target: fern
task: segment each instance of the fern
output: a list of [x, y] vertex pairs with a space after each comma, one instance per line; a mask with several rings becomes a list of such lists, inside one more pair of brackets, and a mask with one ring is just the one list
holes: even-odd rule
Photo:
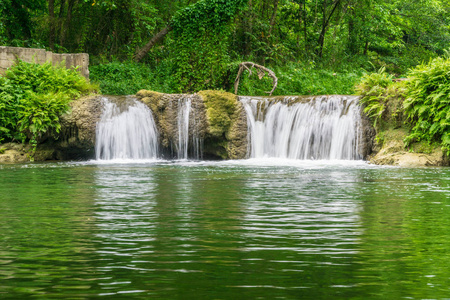
[[431, 60], [428, 64], [422, 64], [410, 71], [408, 86], [408, 94], [404, 105], [409, 121], [412, 126], [411, 133], [404, 141], [408, 145], [414, 141], [425, 140], [429, 142], [436, 141], [440, 142], [442, 148], [448, 155], [450, 152], [450, 145], [449, 141], [450, 131], [450, 57], [448, 55]]

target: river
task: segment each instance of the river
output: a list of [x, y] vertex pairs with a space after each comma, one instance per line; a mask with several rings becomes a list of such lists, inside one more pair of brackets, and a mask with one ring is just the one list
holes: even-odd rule
[[239, 161], [203, 162], [151, 160], [145, 161], [103, 161], [0, 165], [0, 298], [85, 299], [90, 298], [123, 299], [447, 299], [450, 295], [450, 170], [445, 168], [421, 168], [413, 169], [373, 166], [361, 161], [310, 161], [267, 159], [252, 159]]

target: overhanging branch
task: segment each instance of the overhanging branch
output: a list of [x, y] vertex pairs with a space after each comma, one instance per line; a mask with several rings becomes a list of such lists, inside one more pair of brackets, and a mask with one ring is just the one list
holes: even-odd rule
[[271, 96], [274, 91], [276, 88], [278, 83], [278, 79], [273, 71], [263, 66], [256, 64], [252, 62], [242, 62], [239, 66], [239, 70], [237, 76], [235, 80], [234, 86], [235, 90], [235, 95], [236, 93], [237, 95], [240, 78], [244, 70], [245, 69], [249, 71], [249, 76], [253, 75], [252, 74], [252, 68], [256, 68], [259, 79], [262, 79], [266, 74], [273, 79], [273, 87], [271, 91], [269, 92], [265, 92], [267, 93]]

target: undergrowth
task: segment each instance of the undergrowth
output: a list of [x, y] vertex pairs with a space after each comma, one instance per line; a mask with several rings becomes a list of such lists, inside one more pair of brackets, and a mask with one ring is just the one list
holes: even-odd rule
[[[340, 70], [336, 70], [312, 67], [299, 64], [290, 64], [288, 65], [272, 68], [278, 78], [278, 85], [273, 94], [274, 95], [329, 95], [334, 94], [347, 95], [356, 93], [354, 88], [364, 74], [364, 70], [358, 69], [354, 71]], [[244, 71], [242, 75], [238, 92], [239, 95], [252, 95], [263, 96], [268, 94], [265, 92], [272, 90], [272, 79], [266, 76], [259, 80], [256, 74], [248, 77], [248, 71]]]
[[147, 65], [128, 61], [124, 62], [114, 62], [96, 65], [90, 67], [90, 80], [98, 84], [102, 94], [115, 95], [131, 95], [137, 93], [140, 89], [152, 90], [167, 93], [174, 93], [176, 88], [174, 86], [173, 80], [170, 76], [171, 70], [169, 66], [162, 65], [157, 68], [153, 68]]
[[404, 103], [406, 113], [412, 126], [411, 133], [405, 140], [406, 145], [416, 141], [425, 141], [429, 142], [438, 141], [447, 155], [450, 155], [450, 58], [439, 57], [426, 64], [422, 64], [410, 71], [408, 85], [408, 93], [407, 98]]
[[[406, 91], [404, 82], [393, 82], [393, 75], [387, 74], [384, 67], [377, 72], [364, 75], [360, 83], [356, 87], [357, 94], [362, 96], [360, 101], [364, 111], [373, 123], [374, 127], [381, 127], [385, 124], [389, 124], [394, 127], [400, 126], [402, 122], [403, 111], [402, 104]], [[381, 125], [379, 121], [383, 121]]]
[[[102, 94], [121, 95], [133, 94], [142, 89], [157, 91], [163, 93], [197, 92], [182, 89], [178, 77], [174, 75], [174, 66], [167, 62], [151, 67], [147, 65], [128, 61], [95, 65], [90, 67], [90, 77], [92, 82], [99, 83]], [[355, 94], [354, 87], [366, 71], [359, 69], [355, 71], [326, 69], [293, 63], [286, 65], [272, 68], [278, 78], [278, 86], [273, 95], [312, 95], [335, 94]], [[265, 96], [272, 88], [272, 79], [265, 75], [260, 81], [255, 71], [250, 77], [248, 71], [244, 71], [240, 81], [238, 95]], [[222, 72], [221, 79], [213, 88], [219, 90], [224, 90], [234, 93], [234, 81], [238, 71], [239, 61], [228, 64]]]
[[357, 88], [357, 93], [362, 96], [360, 101], [364, 108], [364, 112], [368, 115], [380, 135], [384, 129], [404, 126], [409, 127], [409, 132], [404, 141], [405, 147], [409, 147], [416, 143], [431, 145], [438, 144], [448, 157], [450, 153], [450, 58], [438, 57], [425, 64], [420, 65], [410, 70], [405, 81], [393, 82], [392, 76], [387, 74], [383, 68], [377, 73], [365, 75]]

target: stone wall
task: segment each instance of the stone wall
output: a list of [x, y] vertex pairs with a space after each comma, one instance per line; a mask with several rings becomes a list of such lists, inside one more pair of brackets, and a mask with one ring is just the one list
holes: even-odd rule
[[55, 65], [60, 65], [64, 60], [66, 68], [70, 68], [76, 66], [80, 67], [78, 69], [83, 76], [88, 79], [89, 77], [89, 55], [85, 53], [69, 54], [61, 54], [53, 53], [44, 49], [25, 48], [17, 47], [10, 47], [0, 46], [0, 74], [2, 74], [19, 59], [25, 61], [25, 62], [42, 64], [48, 61]]

